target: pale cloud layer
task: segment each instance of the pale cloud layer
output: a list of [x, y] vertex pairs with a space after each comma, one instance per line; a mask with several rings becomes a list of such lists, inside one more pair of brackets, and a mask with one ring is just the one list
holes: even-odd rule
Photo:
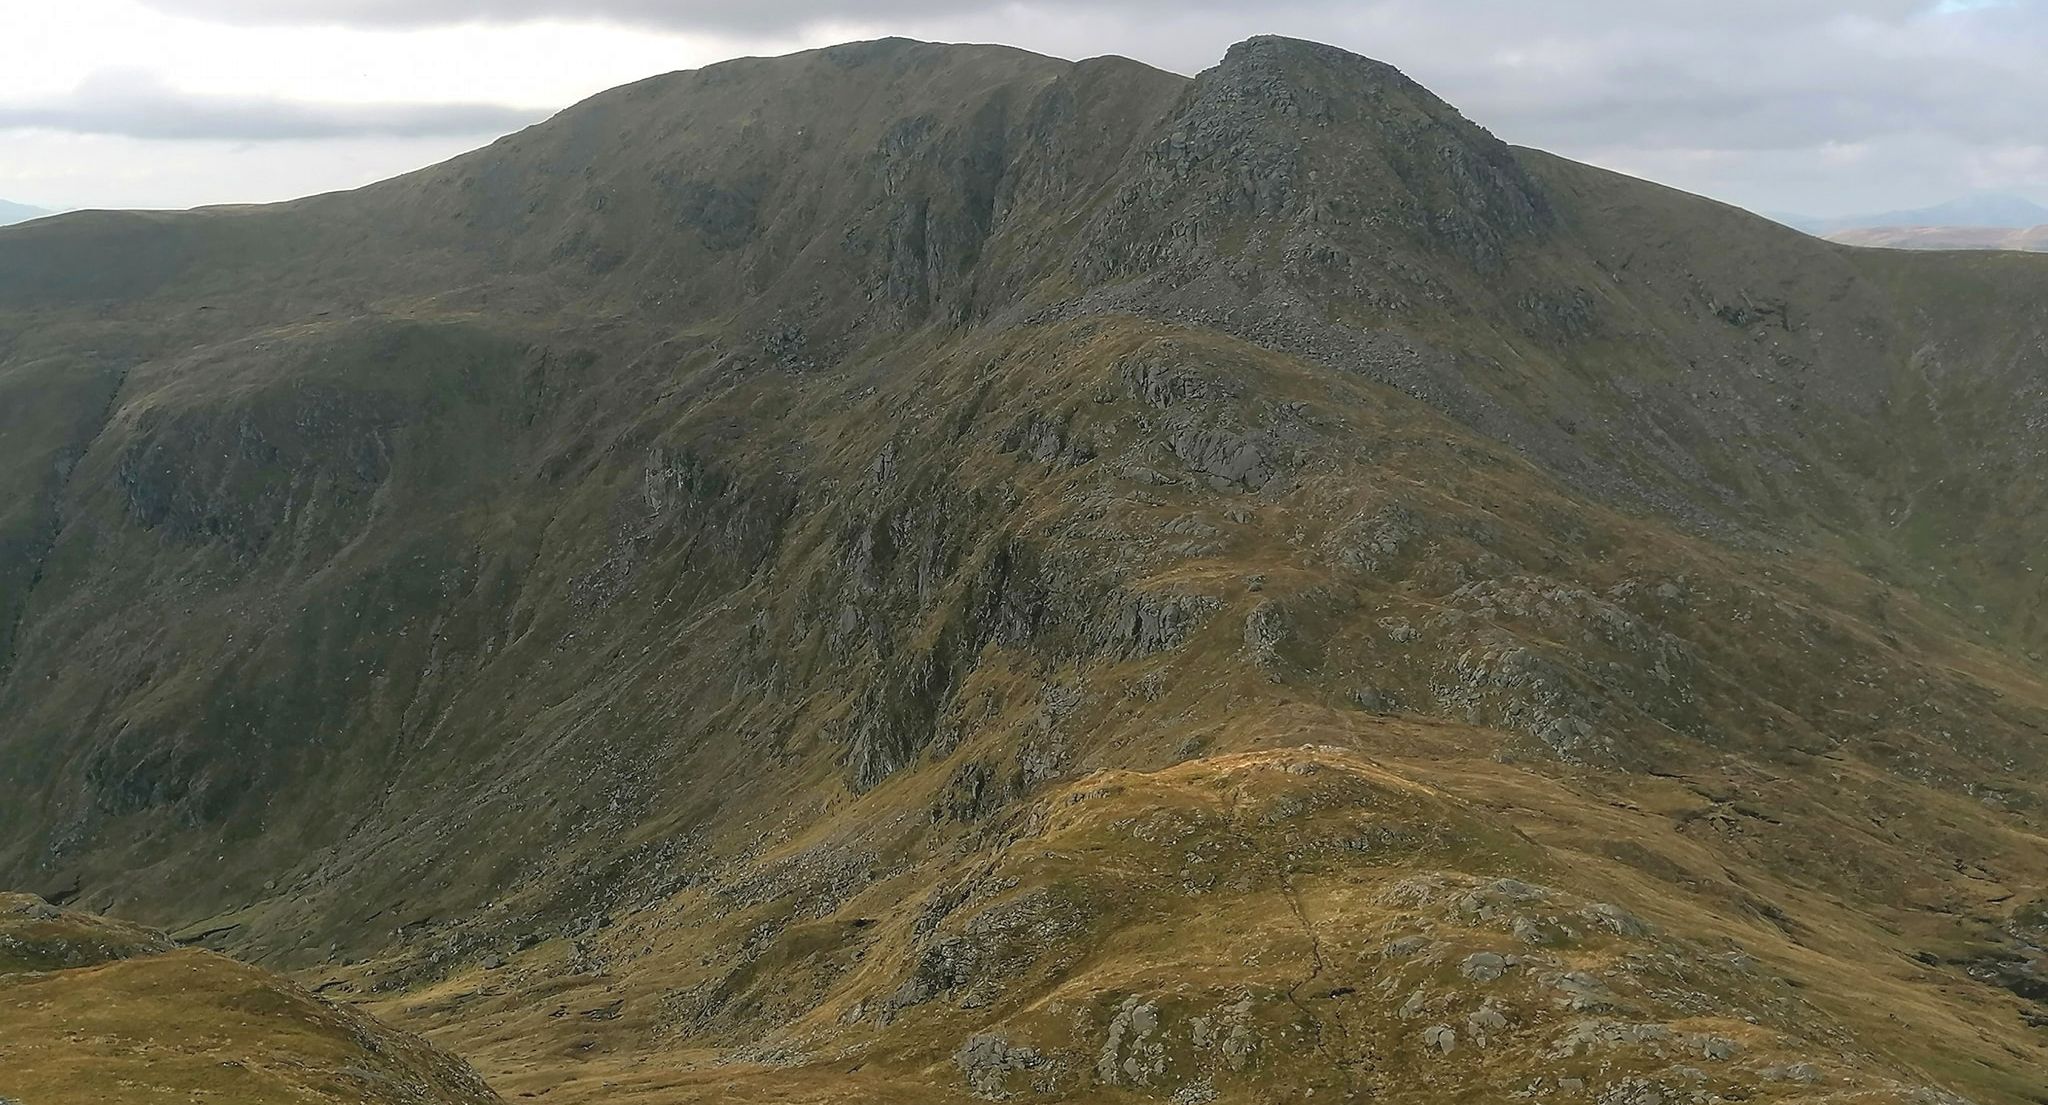
[[430, 103], [381, 104], [292, 100], [265, 94], [190, 93], [167, 87], [157, 75], [145, 72], [100, 71], [67, 95], [0, 104], [0, 131], [40, 130], [83, 135], [111, 135], [138, 139], [271, 141], [360, 137], [443, 137], [501, 133], [540, 121], [545, 111], [492, 104]]
[[477, 146], [484, 139], [477, 136], [341, 138], [255, 142], [208, 139], [177, 141], [43, 131], [0, 133], [0, 195], [52, 208], [87, 207], [180, 207], [219, 203], [266, 202], [361, 186], [450, 158]]
[[1231, 0], [758, 0], [742, 4], [673, 0], [73, 0], [0, 17], [0, 196], [42, 204], [182, 203], [280, 198], [318, 178], [336, 188], [411, 167], [616, 83], [741, 54], [763, 54], [888, 33], [953, 41], [999, 41], [1071, 58], [1115, 52], [1188, 74], [1210, 65], [1232, 41], [1276, 32], [1330, 42], [1398, 65], [1504, 137], [1763, 209], [1827, 213], [1918, 205], [1980, 190], [2009, 190], [2048, 201], [2048, 3], [2043, 0], [1725, 0], [1717, 4], [1644, 0], [1289, 0], [1255, 6]]

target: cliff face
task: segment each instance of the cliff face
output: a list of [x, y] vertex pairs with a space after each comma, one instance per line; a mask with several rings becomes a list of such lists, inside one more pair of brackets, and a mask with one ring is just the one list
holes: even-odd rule
[[1192, 81], [1113, 58], [1072, 64], [1001, 49], [882, 42], [717, 66], [617, 89], [465, 158], [367, 189], [268, 208], [62, 216], [0, 234], [0, 880], [175, 928], [370, 1001], [470, 1056], [503, 1087], [600, 1101], [624, 1084], [646, 1099], [1270, 1099], [1316, 1090], [1422, 1103], [1516, 1093], [1592, 1101], [2036, 1099], [2040, 1080], [2048, 770], [2040, 502], [2048, 408], [2048, 262], [2022, 255], [1910, 255], [1838, 248], [1702, 200], [1502, 144], [1392, 69], [1325, 46], [1258, 38]]

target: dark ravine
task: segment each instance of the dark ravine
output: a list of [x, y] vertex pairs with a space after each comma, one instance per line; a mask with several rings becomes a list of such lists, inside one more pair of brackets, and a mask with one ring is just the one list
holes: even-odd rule
[[269, 207], [64, 215], [0, 232], [0, 882], [190, 938], [424, 1033], [513, 1095], [561, 1101], [1325, 1100], [2038, 1102], [2047, 1066], [2048, 694], [2042, 490], [2048, 467], [2048, 257], [1854, 250], [1724, 206], [1503, 143], [1391, 68], [1326, 46], [1262, 37], [1192, 80], [1127, 62], [890, 40], [714, 66], [615, 89], [476, 153], [369, 188]]

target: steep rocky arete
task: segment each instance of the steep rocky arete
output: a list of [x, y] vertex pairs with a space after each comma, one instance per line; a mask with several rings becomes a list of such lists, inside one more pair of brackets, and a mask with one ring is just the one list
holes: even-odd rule
[[[1004, 49], [885, 41], [720, 65], [618, 88], [474, 154], [363, 190], [270, 207], [63, 215], [0, 233], [0, 884], [146, 925], [269, 971], [312, 1019], [373, 1014], [435, 1042], [384, 1072], [473, 1091], [452, 1052], [506, 1096], [562, 1102], [1377, 1101], [2036, 1103], [2048, 1100], [2048, 454], [2048, 256], [1866, 251], [1809, 238], [1731, 208], [1500, 142], [1391, 68], [1332, 48], [1269, 37], [1191, 80], [1112, 57], [1071, 63]], [[0, 1093], [35, 1105], [96, 1070], [2, 1043]], [[0, 977], [0, 1016], [19, 1018], [27, 988], [129, 984], [35, 965]]]

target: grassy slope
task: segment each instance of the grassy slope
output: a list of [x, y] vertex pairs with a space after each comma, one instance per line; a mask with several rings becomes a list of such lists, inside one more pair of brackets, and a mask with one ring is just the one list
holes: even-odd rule
[[498, 1101], [468, 1067], [416, 1038], [392, 1031], [356, 1010], [332, 1006], [284, 979], [213, 953], [177, 947], [159, 932], [53, 907], [28, 895], [0, 896], [0, 1091], [21, 1102], [148, 1102], [192, 1098], [257, 1105], [285, 1101], [352, 1103], [430, 1101], [449, 1105]]

